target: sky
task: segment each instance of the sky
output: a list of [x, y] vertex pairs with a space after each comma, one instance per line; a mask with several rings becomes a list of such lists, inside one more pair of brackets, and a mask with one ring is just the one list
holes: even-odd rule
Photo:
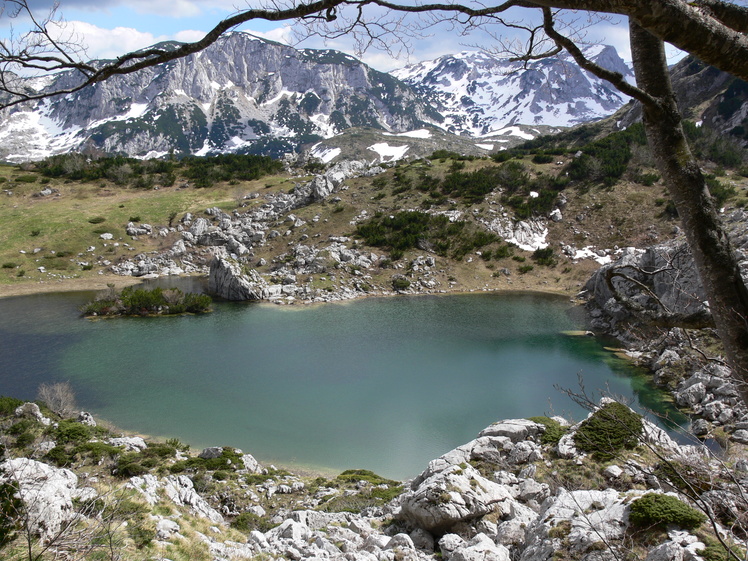
[[[86, 59], [110, 58], [166, 40], [176, 40], [186, 42], [197, 40], [222, 19], [247, 5], [245, 0], [59, 0], [58, 16], [62, 16], [66, 22], [66, 33], [74, 32], [75, 42], [86, 47]], [[410, 53], [397, 57], [381, 50], [370, 49], [363, 53], [356, 53], [353, 39], [347, 36], [332, 40], [311, 37], [300, 43], [289, 23], [265, 22], [257, 20], [244, 25], [238, 29], [297, 47], [316, 48], [332, 48], [352, 54], [378, 70], [388, 71], [416, 62], [433, 59], [443, 55], [481, 48], [492, 48], [497, 40], [481, 29], [466, 38], [442, 25], [429, 29], [422, 37], [409, 40]], [[624, 60], [631, 61], [626, 21], [605, 20], [595, 22], [584, 30], [586, 41], [614, 45]], [[24, 27], [23, 18], [9, 19], [7, 2], [0, 0], [0, 4], [6, 3], [6, 10], [0, 17], [0, 38], [9, 38], [12, 24], [16, 33]], [[27, 0], [37, 20], [42, 19], [48, 14], [52, 2], [48, 0]], [[579, 22], [588, 24], [584, 15], [577, 15]], [[521, 17], [525, 12], [514, 17]]]

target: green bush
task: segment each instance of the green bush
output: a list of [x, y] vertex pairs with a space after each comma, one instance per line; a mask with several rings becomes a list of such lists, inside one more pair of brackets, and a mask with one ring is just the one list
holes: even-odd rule
[[247, 534], [254, 530], [257, 530], [264, 533], [276, 526], [271, 523], [267, 517], [261, 517], [253, 513], [245, 512], [240, 514], [231, 521], [231, 527]]
[[14, 414], [16, 408], [25, 403], [21, 400], [16, 398], [4, 396], [0, 396], [0, 416], [9, 416]]
[[88, 222], [92, 224], [98, 224], [102, 223], [107, 220], [106, 219], [106, 218], [101, 216], [97, 216], [89, 219]]
[[556, 260], [553, 248], [549, 246], [543, 249], [538, 248], [533, 252], [532, 258], [540, 265], [549, 266], [553, 266], [556, 264]]
[[2, 264], [2, 268], [8, 269], [12, 269], [16, 267], [17, 266], [16, 263], [12, 262], [6, 262]]
[[643, 427], [641, 416], [619, 402], [611, 402], [598, 409], [586, 420], [581, 424], [574, 436], [575, 445], [579, 450], [592, 453], [596, 457], [602, 460], [612, 459], [622, 450], [635, 448], [639, 441]]
[[399, 291], [405, 290], [409, 288], [411, 283], [408, 279], [400, 277], [392, 279], [392, 286], [394, 290]]
[[67, 451], [65, 447], [60, 445], [57, 445], [47, 453], [44, 457], [45, 460], [52, 463], [58, 467], [64, 467], [71, 464], [72, 460], [71, 455]]
[[556, 445], [561, 438], [568, 430], [568, 428], [564, 427], [557, 421], [545, 416], [536, 416], [534, 417], [530, 417], [529, 420], [545, 426], [545, 431], [541, 436], [541, 444]]
[[655, 527], [664, 528], [668, 525], [675, 525], [686, 530], [693, 530], [699, 527], [706, 519], [705, 515], [672, 496], [653, 493], [649, 493], [636, 500], [630, 506], [629, 521], [636, 526], [644, 528]]
[[518, 272], [521, 274], [525, 274], [533, 270], [535, 266], [527, 264], [526, 265], [522, 265], [518, 267]]
[[552, 155], [541, 153], [539, 153], [532, 157], [532, 163], [545, 164], [553, 162], [554, 158]]
[[60, 444], [73, 443], [81, 443], [87, 441], [91, 438], [91, 432], [89, 427], [80, 423], [73, 421], [60, 421], [54, 435], [55, 440]]
[[34, 183], [38, 180], [36, 175], [22, 175], [13, 178], [14, 181], [22, 183]]

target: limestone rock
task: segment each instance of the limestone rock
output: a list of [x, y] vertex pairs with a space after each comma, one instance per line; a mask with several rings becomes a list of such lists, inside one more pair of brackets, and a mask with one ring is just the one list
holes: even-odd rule
[[139, 437], [118, 437], [116, 438], [109, 438], [108, 443], [113, 446], [124, 446], [126, 451], [130, 452], [132, 451], [139, 452], [147, 448], [147, 444], [143, 438]]
[[97, 425], [96, 421], [90, 413], [83, 411], [81, 411], [78, 416], [77, 419], [78, 422], [87, 426], [96, 427]]
[[237, 262], [216, 254], [210, 265], [209, 288], [211, 293], [227, 300], [237, 301], [254, 300], [261, 300], [268, 297], [268, 283], [253, 269], [245, 269]]
[[401, 498], [401, 508], [400, 517], [418, 527], [435, 532], [445, 531], [462, 521], [470, 520], [501, 509], [501, 504], [511, 499], [511, 495], [507, 489], [486, 479], [472, 466], [466, 465], [465, 467], [451, 466], [422, 481], [418, 486], [405, 493]]
[[163, 487], [166, 496], [176, 504], [182, 506], [188, 506], [198, 516], [209, 519], [212, 523], [221, 524], [224, 522], [223, 517], [204, 500], [194, 489], [192, 481], [187, 476], [169, 476], [165, 481]]
[[78, 478], [72, 471], [53, 467], [47, 464], [25, 458], [6, 460], [0, 467], [0, 482], [6, 482], [10, 480], [17, 482], [19, 488], [18, 495], [24, 504], [25, 518], [28, 522], [32, 533], [40, 536], [43, 542], [54, 538], [64, 525], [75, 519], [76, 515], [73, 505]]
[[511, 561], [510, 551], [504, 545], [496, 544], [486, 534], [480, 533], [468, 541], [461, 544], [446, 557], [447, 561]]
[[43, 415], [38, 405], [31, 402], [27, 402], [15, 409], [14, 413], [16, 417], [20, 417], [29, 418], [41, 423], [46, 426], [51, 425], [51, 420]]

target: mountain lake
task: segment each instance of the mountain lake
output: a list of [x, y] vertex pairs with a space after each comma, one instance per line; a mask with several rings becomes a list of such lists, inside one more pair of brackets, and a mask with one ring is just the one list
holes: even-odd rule
[[[589, 393], [599, 397], [599, 389], [632, 401], [634, 408], [666, 412], [664, 396], [650, 384], [647, 377], [605, 349], [597, 338], [564, 334], [581, 328], [582, 322], [572, 311], [567, 298], [537, 293], [517, 293], [371, 298], [346, 303], [302, 306], [216, 302], [212, 313], [196, 316], [89, 320], [81, 317], [78, 308], [95, 295], [91, 291], [23, 296], [0, 299], [0, 394], [33, 400], [41, 382], [70, 381], [81, 407], [125, 430], [155, 437], [177, 438], [195, 448], [228, 445], [240, 448], [266, 464], [331, 473], [353, 468], [370, 469], [384, 476], [399, 479], [417, 476], [431, 459], [476, 437], [480, 430], [499, 419], [558, 414], [580, 420], [586, 413], [560, 390], [578, 391], [580, 378]], [[199, 280], [182, 281], [182, 290], [199, 290]]]

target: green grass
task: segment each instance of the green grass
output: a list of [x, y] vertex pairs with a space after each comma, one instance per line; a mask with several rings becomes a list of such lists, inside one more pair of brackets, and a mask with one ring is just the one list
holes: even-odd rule
[[[49, 186], [60, 190], [61, 197], [31, 197], [39, 190], [36, 184], [18, 184], [13, 189], [13, 195], [0, 197], [0, 213], [4, 217], [0, 224], [0, 263], [11, 263], [28, 271], [22, 280], [45, 278], [35, 270], [40, 265], [50, 268], [40, 259], [54, 252], [69, 252], [64, 261], [70, 265], [69, 271], [76, 270], [82, 275], [93, 275], [97, 273], [96, 266], [89, 274], [69, 262], [82, 252], [81, 260], [90, 261], [91, 254], [86, 252], [87, 247], [94, 246], [101, 252], [103, 242], [92, 224], [106, 224], [105, 230], [114, 234], [114, 242], [122, 240], [142, 250], [152, 249], [156, 242], [144, 239], [134, 243], [125, 232], [125, 227], [132, 217], [138, 217], [142, 223], [148, 223], [154, 226], [167, 226], [171, 214], [177, 212], [176, 223], [186, 211], [199, 215], [207, 208], [217, 206], [227, 211], [235, 208], [234, 195], [235, 186], [219, 185], [209, 189], [165, 189], [144, 191], [106, 183], [106, 187], [100, 187], [100, 183], [66, 183], [62, 180], [52, 179]], [[0, 269], [0, 284], [19, 282], [18, 269], [8, 267]], [[242, 183], [242, 188], [248, 192], [261, 189], [260, 181]], [[0, 178], [8, 178], [16, 168], [12, 166], [0, 166]], [[106, 257], [112, 261], [117, 257], [116, 253]], [[40, 252], [33, 254], [34, 248], [41, 248]], [[269, 178], [263, 178], [263, 185]]]

